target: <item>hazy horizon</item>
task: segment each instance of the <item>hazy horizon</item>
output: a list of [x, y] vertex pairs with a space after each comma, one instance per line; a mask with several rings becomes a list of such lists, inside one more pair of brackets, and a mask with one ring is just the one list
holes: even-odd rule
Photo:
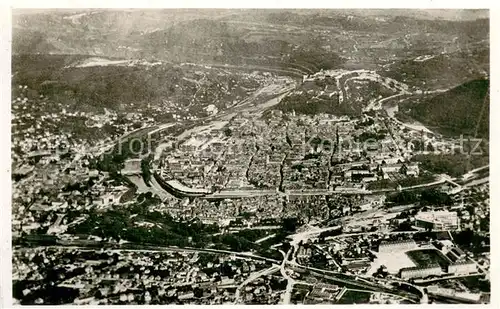
[[[398, 8], [392, 9], [356, 9], [340, 8], [296, 9], [285, 8], [280, 10], [306, 11], [317, 10], [323, 13], [330, 12], [335, 12], [365, 16], [403, 16], [423, 19], [465, 20], [484, 19], [489, 19], [489, 9], [402, 9]], [[112, 10], [123, 11], [138, 10], [180, 10], [184, 11], [205, 10], [221, 11], [226, 10], [260, 10], [262, 9], [216, 8], [212, 9], [194, 8], [52, 8], [48, 9], [40, 8], [29, 9], [21, 8], [12, 8], [13, 15], [48, 13], [79, 12], [93, 10]], [[279, 8], [264, 9], [261, 10], [274, 10]]]

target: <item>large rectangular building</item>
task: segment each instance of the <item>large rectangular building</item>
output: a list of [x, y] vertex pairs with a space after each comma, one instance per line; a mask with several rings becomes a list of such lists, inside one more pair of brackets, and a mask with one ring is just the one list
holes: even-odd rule
[[444, 210], [442, 211], [430, 211], [422, 212], [418, 213], [415, 217], [415, 222], [416, 226], [427, 229], [440, 230], [455, 230], [459, 228], [460, 224], [459, 218], [457, 212], [452, 212]]
[[416, 244], [413, 240], [409, 239], [410, 240], [389, 241], [382, 241], [379, 246], [379, 252], [382, 253], [388, 253], [396, 251], [405, 251], [417, 248]]
[[432, 266], [422, 267], [415, 267], [405, 268], [401, 269], [400, 275], [402, 279], [424, 278], [430, 276], [438, 276], [442, 274], [442, 270], [440, 266], [438, 265], [430, 265]]
[[448, 266], [448, 273], [456, 275], [463, 275], [477, 272], [477, 267], [475, 263], [471, 261], [465, 261], [463, 262], [459, 262], [452, 264]]
[[463, 260], [466, 256], [464, 252], [460, 249], [456, 247], [454, 247], [446, 254], [449, 259], [454, 262], [458, 262]]

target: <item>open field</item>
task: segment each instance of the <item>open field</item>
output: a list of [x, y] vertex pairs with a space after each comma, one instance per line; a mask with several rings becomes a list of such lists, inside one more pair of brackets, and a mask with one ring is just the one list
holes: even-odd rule
[[388, 253], [377, 253], [377, 257], [372, 263], [368, 271], [368, 275], [375, 273], [379, 268], [379, 267], [383, 265], [387, 267], [387, 271], [391, 274], [398, 274], [400, 269], [409, 267], [413, 267], [417, 265], [409, 258], [406, 252], [392, 252]]
[[433, 249], [426, 249], [422, 250], [415, 250], [406, 252], [406, 255], [419, 267], [427, 267], [431, 265], [438, 265], [442, 267], [447, 267], [450, 262], [442, 253], [437, 250]]
[[371, 293], [369, 292], [363, 292], [357, 291], [347, 290], [338, 301], [337, 304], [364, 304], [369, 303]]

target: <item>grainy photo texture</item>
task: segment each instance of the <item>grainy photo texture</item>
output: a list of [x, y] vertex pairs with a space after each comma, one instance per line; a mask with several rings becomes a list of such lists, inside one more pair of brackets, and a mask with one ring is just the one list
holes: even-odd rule
[[12, 296], [16, 305], [279, 304], [483, 304], [490, 303], [489, 78], [489, 11], [474, 10], [208, 9], [18, 9], [13, 11], [12, 66]]

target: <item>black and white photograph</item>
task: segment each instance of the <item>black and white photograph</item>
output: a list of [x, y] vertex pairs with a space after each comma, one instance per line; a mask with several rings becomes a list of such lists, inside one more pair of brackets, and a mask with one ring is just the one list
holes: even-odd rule
[[12, 305], [231, 305], [478, 304], [491, 304], [490, 191], [490, 32], [490, 9], [318, 8], [231, 9], [227, 8], [11, 8], [11, 18], [10, 103], [10, 190], [11, 271], [2, 271], [10, 277]]

